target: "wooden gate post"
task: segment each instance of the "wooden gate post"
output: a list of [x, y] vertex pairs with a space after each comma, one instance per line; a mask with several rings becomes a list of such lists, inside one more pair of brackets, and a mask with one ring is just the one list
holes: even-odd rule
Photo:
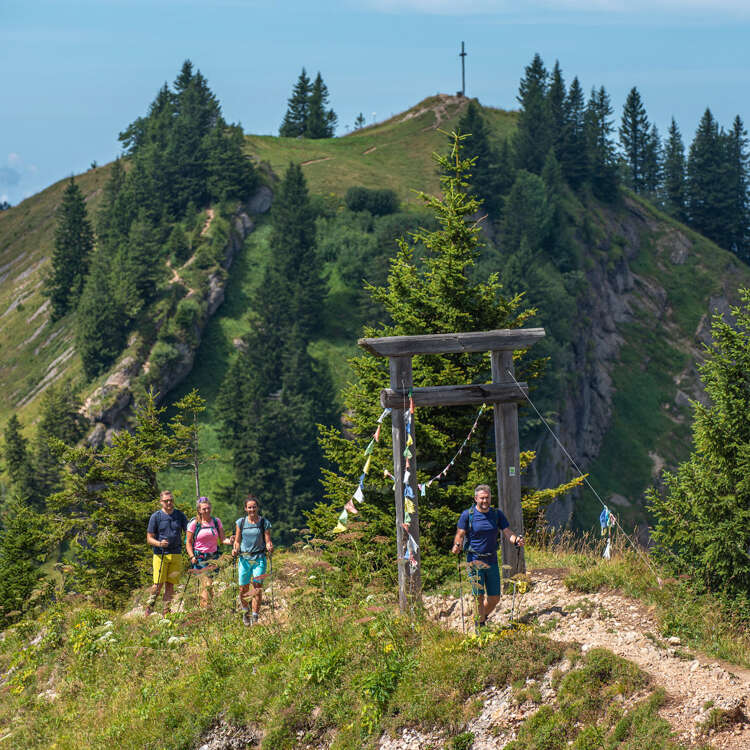
[[[524, 534], [524, 524], [521, 503], [520, 454], [518, 428], [518, 408], [516, 403], [494, 403], [494, 426], [496, 457], [496, 470], [498, 490], [498, 505], [508, 519], [511, 528], [515, 534]], [[491, 351], [492, 383], [513, 382], [507, 371], [514, 374], [513, 351], [509, 350]], [[510, 576], [526, 572], [524, 550], [514, 546], [502, 534], [502, 564], [509, 565], [511, 569], [504, 574]]]
[[[411, 602], [420, 600], [421, 594], [421, 553], [419, 549], [415, 553], [417, 564], [414, 568], [408, 561], [404, 560], [408, 537], [406, 530], [401, 526], [404, 522], [404, 476], [406, 460], [403, 454], [406, 446], [406, 437], [404, 406], [403, 402], [398, 406], [393, 407], [391, 414], [394, 475], [399, 594], [399, 605], [402, 612], [408, 611]], [[412, 356], [394, 356], [389, 358], [391, 389], [407, 394], [412, 387]], [[417, 481], [415, 424], [412, 419], [412, 437], [409, 484], [413, 493], [414, 511], [411, 515], [410, 530], [413, 538], [419, 544], [418, 490]], [[406, 404], [408, 408], [408, 394]]]

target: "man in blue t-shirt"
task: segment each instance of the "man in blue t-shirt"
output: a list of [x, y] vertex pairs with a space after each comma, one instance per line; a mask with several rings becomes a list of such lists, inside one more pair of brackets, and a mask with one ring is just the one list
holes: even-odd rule
[[495, 609], [500, 597], [500, 576], [497, 552], [498, 548], [499, 534], [503, 533], [509, 541], [517, 547], [524, 546], [524, 537], [511, 532], [509, 522], [501, 510], [490, 507], [491, 497], [490, 487], [484, 484], [476, 486], [474, 498], [475, 506], [462, 512], [459, 518], [452, 553], [459, 554], [464, 547], [464, 540], [467, 540], [467, 561], [473, 594], [477, 597], [478, 611], [477, 627], [485, 626], [488, 615]]
[[188, 520], [184, 513], [174, 507], [174, 500], [170, 490], [163, 490], [160, 495], [161, 508], [151, 515], [147, 529], [147, 543], [153, 547], [153, 585], [145, 612], [147, 616], [151, 614], [162, 586], [164, 585], [163, 609], [164, 615], [169, 613], [175, 586], [179, 581], [182, 570], [182, 532], [187, 530]]

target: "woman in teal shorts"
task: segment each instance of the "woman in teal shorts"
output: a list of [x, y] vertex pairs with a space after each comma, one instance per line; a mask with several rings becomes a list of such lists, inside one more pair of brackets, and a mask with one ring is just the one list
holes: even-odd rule
[[[248, 625], [257, 624], [263, 591], [262, 587], [267, 568], [267, 556], [272, 555], [273, 549], [270, 532], [271, 525], [268, 520], [259, 515], [259, 505], [256, 497], [250, 493], [245, 500], [245, 516], [236, 521], [236, 532], [234, 537], [233, 556], [239, 555], [238, 566], [238, 574], [240, 590], [240, 604], [243, 611], [243, 624]], [[249, 592], [252, 585], [253, 589], [251, 601], [252, 615], [248, 603]]]

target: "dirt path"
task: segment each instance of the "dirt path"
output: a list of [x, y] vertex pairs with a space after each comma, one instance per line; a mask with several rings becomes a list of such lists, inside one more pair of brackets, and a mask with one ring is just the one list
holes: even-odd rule
[[[549, 628], [548, 637], [561, 641], [578, 641], [584, 651], [600, 646], [634, 662], [652, 677], [654, 684], [665, 689], [669, 699], [660, 713], [670, 723], [682, 743], [700, 745], [707, 741], [699, 726], [705, 722], [712, 708], [734, 711], [738, 720], [727, 728], [707, 735], [711, 747], [723, 750], [747, 750], [750, 746], [750, 725], [741, 718], [750, 704], [750, 671], [690, 652], [675, 638], [665, 640], [659, 636], [658, 624], [652, 614], [642, 603], [611, 592], [601, 592], [587, 595], [568, 591], [563, 584], [559, 573], [531, 572], [533, 584], [521, 601], [521, 620], [535, 620], [539, 626]], [[425, 605], [432, 618], [454, 629], [462, 629], [459, 598], [425, 596]], [[489, 623], [504, 624], [509, 622], [511, 597], [505, 596]], [[464, 607], [468, 626], [471, 616], [471, 596], [465, 595]]]
[[329, 156], [328, 157], [324, 157], [310, 160], [306, 161], [300, 163], [300, 166], [305, 166], [316, 163], [327, 161], [333, 159], [333, 157]]

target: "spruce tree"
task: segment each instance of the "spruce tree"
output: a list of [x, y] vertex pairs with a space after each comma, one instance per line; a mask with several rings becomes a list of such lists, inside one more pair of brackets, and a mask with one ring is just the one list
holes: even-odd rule
[[520, 81], [518, 100], [521, 106], [514, 141], [516, 167], [538, 174], [542, 171], [549, 148], [553, 145], [553, 125], [547, 93], [548, 89], [548, 73], [539, 54], [535, 54], [533, 60], [525, 69], [524, 77]]
[[738, 114], [734, 119], [731, 131], [726, 135], [726, 141], [728, 168], [728, 177], [730, 201], [729, 220], [727, 230], [727, 248], [733, 252], [745, 262], [750, 261], [750, 207], [748, 191], [748, 137], [742, 120]]
[[614, 144], [612, 139], [613, 125], [610, 118], [613, 112], [609, 96], [603, 86], [598, 89], [592, 89], [585, 115], [586, 155], [588, 174], [588, 181], [595, 196], [606, 201], [612, 201], [616, 197], [618, 184], [615, 161]]
[[715, 314], [712, 324], [712, 340], [704, 362], [699, 368], [708, 403], [693, 402], [694, 416], [692, 428], [694, 449], [689, 459], [680, 465], [676, 472], [665, 474], [665, 492], [648, 492], [650, 508], [656, 520], [652, 533], [657, 554], [676, 572], [688, 574], [694, 582], [703, 583], [707, 589], [742, 602], [747, 608], [750, 588], [750, 482], [750, 422], [747, 418], [750, 404], [750, 290], [740, 289], [741, 304], [731, 309], [732, 321]]
[[567, 93], [559, 62], [556, 60], [551, 76], [547, 95], [552, 131], [552, 144], [557, 161], [562, 160], [565, 148], [565, 139], [567, 123], [567, 109], [566, 105]]
[[643, 189], [645, 193], [649, 195], [659, 203], [662, 199], [661, 193], [663, 162], [663, 149], [660, 135], [655, 124], [652, 124], [645, 145], [645, 151], [643, 163]]
[[646, 112], [637, 88], [633, 87], [630, 91], [624, 104], [619, 133], [620, 141], [626, 166], [625, 184], [637, 193], [645, 192], [645, 175], [650, 126]]
[[206, 155], [207, 187], [210, 200], [219, 203], [227, 201], [243, 201], [248, 199], [257, 182], [257, 177], [252, 162], [243, 152], [244, 138], [240, 126], [225, 126], [220, 125], [212, 129], [205, 137], [203, 143]]
[[311, 84], [304, 67], [293, 89], [292, 95], [288, 101], [288, 107], [279, 131], [280, 137], [299, 137], [305, 135], [309, 113], [309, 100], [311, 92]]
[[705, 109], [689, 151], [687, 170], [687, 195], [688, 213], [691, 227], [721, 245], [725, 247], [727, 219], [730, 201], [727, 189], [727, 164], [722, 133], [710, 109]]
[[43, 499], [59, 488], [61, 477], [61, 465], [58, 453], [54, 446], [54, 441], [60, 441], [73, 446], [85, 433], [85, 421], [79, 413], [80, 401], [69, 383], [58, 385], [53, 385], [46, 389], [41, 400], [39, 421], [36, 429], [34, 459], [34, 468], [39, 497]]
[[355, 130], [362, 129], [365, 125], [366, 121], [364, 116], [362, 112], [360, 112], [355, 120], [354, 125]]
[[337, 120], [337, 117], [333, 109], [327, 109], [329, 93], [319, 71], [312, 85], [308, 101], [308, 114], [304, 133], [305, 137], [313, 139], [329, 138], [333, 137]]
[[97, 244], [99, 248], [106, 247], [110, 248], [116, 244], [118, 240], [125, 236], [127, 230], [121, 225], [117, 209], [117, 201], [125, 183], [126, 173], [122, 165], [122, 161], [119, 157], [112, 164], [107, 182], [104, 187], [102, 199], [96, 219]]
[[38, 496], [31, 452], [28, 446], [28, 441], [22, 433], [22, 425], [16, 414], [12, 414], [5, 426], [3, 437], [2, 455], [4, 467], [10, 480], [11, 492], [25, 503], [38, 503]]
[[[397, 255], [392, 259], [386, 287], [367, 286], [372, 296], [385, 309], [388, 322], [363, 331], [369, 337], [512, 328], [522, 326], [532, 313], [521, 308], [521, 298], [503, 298], [496, 274], [478, 283], [471, 282], [472, 269], [479, 255], [479, 229], [471, 219], [478, 209], [477, 200], [466, 191], [466, 176], [475, 167], [471, 161], [461, 158], [461, 136], [454, 136], [450, 156], [436, 156], [441, 170], [442, 197], [420, 196], [434, 214], [439, 228], [434, 231], [419, 230], [409, 243], [401, 239]], [[351, 435], [343, 436], [335, 427], [321, 430], [322, 448], [332, 468], [324, 472], [325, 494], [332, 505], [319, 505], [309, 517], [310, 527], [317, 535], [329, 533], [342, 506], [350, 499], [363, 467], [363, 451], [372, 434], [381, 408], [374, 395], [389, 382], [387, 361], [362, 352], [349, 360], [356, 377], [342, 393]], [[467, 505], [477, 481], [491, 481], [495, 474], [494, 455], [488, 455], [489, 435], [493, 426], [489, 411], [481, 418], [474, 442], [456, 459], [449, 482], [432, 485], [427, 491], [428, 501], [421, 504], [420, 517], [422, 559], [446, 549], [455, 531], [456, 514]], [[461, 439], [468, 433], [477, 412], [470, 409], [417, 410], [415, 422], [420, 482], [438, 473], [452, 458]], [[390, 482], [378, 478], [384, 468], [392, 467], [390, 431], [385, 426], [371, 456], [371, 466], [359, 517], [367, 523], [366, 535], [393, 534], [393, 494]], [[415, 387], [489, 381], [489, 357], [479, 354], [417, 356], [412, 362]], [[435, 574], [439, 565], [424, 567]]]
[[686, 207], [686, 164], [683, 140], [674, 116], [671, 121], [664, 149], [663, 172], [663, 187], [665, 207], [668, 213], [680, 221], [685, 222], [687, 218]]
[[458, 132], [469, 136], [464, 141], [464, 151], [467, 158], [474, 160], [474, 167], [469, 179], [472, 193], [482, 200], [484, 209], [494, 218], [498, 218], [501, 205], [501, 182], [498, 172], [498, 157], [489, 140], [489, 131], [476, 100], [470, 100], [458, 124]]
[[576, 76], [570, 86], [565, 104], [565, 121], [560, 155], [558, 157], [564, 177], [572, 188], [578, 189], [586, 179], [588, 172], [586, 153], [585, 103], [583, 91]]
[[85, 375], [90, 380], [102, 373], [119, 355], [125, 345], [127, 319], [119, 304], [111, 281], [107, 258], [97, 252], [92, 261], [91, 272], [88, 277], [77, 309], [75, 333], [76, 350], [81, 358]]
[[44, 281], [44, 294], [49, 298], [51, 306], [51, 319], [56, 320], [62, 317], [75, 306], [80, 296], [94, 242], [93, 232], [88, 217], [84, 199], [72, 176], [63, 194], [62, 202], [57, 212], [55, 234], [55, 241], [50, 270]]

